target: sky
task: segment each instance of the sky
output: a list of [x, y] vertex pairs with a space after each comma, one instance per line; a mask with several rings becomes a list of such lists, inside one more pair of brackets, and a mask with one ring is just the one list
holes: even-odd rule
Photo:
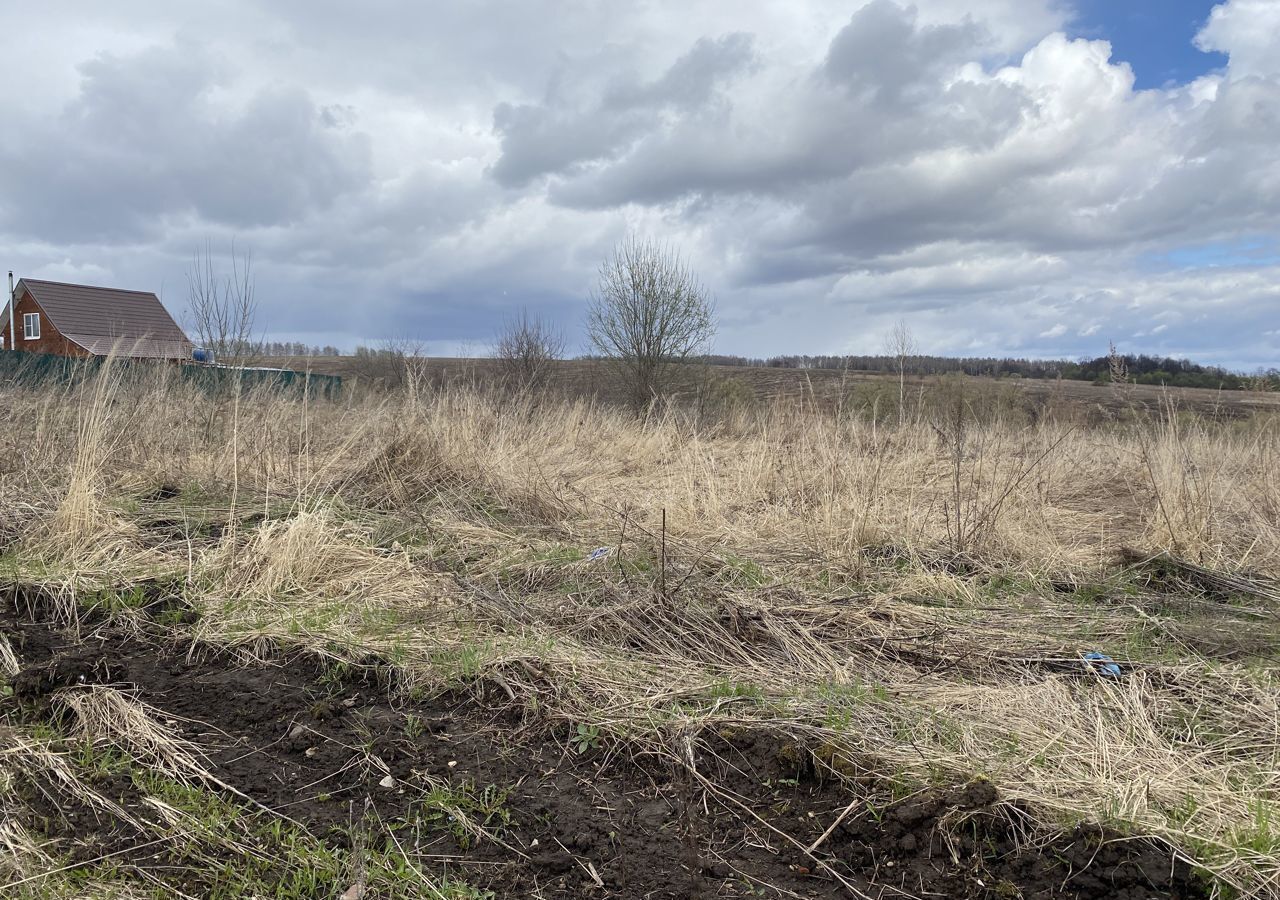
[[734, 3], [681, 0], [472, 0], [468, 2], [241, 0], [192, 5], [152, 0], [61, 0], [47, 4], [0, 4], [0, 27], [12, 46], [0, 89], [0, 267], [34, 277], [155, 291], [180, 314], [194, 254], [207, 245], [224, 265], [232, 249], [252, 253], [261, 329], [268, 337], [344, 347], [409, 337], [437, 355], [481, 353], [504, 318], [521, 309], [555, 322], [580, 349], [583, 314], [602, 260], [629, 234], [662, 242], [681, 253], [717, 298], [717, 352], [749, 355], [878, 353], [894, 321], [905, 320], [925, 353], [1073, 358], [1120, 350], [1174, 355], [1248, 371], [1280, 363], [1280, 0], [914, 0], [740, 0]]

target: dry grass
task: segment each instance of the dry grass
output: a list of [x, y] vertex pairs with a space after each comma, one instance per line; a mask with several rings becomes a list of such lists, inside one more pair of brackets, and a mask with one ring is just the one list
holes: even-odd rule
[[[83, 587], [163, 575], [178, 580], [199, 612], [198, 638], [251, 647], [268, 638], [358, 660], [374, 652], [410, 682], [488, 678], [554, 716], [596, 723], [630, 740], [665, 744], [693, 728], [760, 722], [803, 738], [832, 761], [874, 758], [887, 776], [915, 782], [986, 774], [1049, 829], [1085, 819], [1167, 838], [1236, 889], [1262, 894], [1280, 885], [1280, 710], [1277, 706], [1274, 581], [1280, 578], [1280, 470], [1275, 419], [1219, 421], [1184, 413], [1170, 394], [1165, 412], [1099, 428], [1047, 414], [1034, 425], [999, 408], [980, 410], [959, 387], [897, 428], [853, 411], [822, 413], [803, 400], [737, 405], [714, 420], [673, 411], [643, 422], [586, 400], [540, 402], [469, 390], [354, 396], [332, 403], [258, 392], [229, 404], [162, 375], [127, 383], [113, 373], [61, 391], [8, 387], [0, 498], [18, 511], [8, 558], [18, 577]], [[1208, 590], [1188, 570], [1120, 562], [1126, 549], [1148, 558], [1162, 552], [1230, 576], [1241, 591]], [[101, 695], [81, 715], [103, 730], [138, 710]], [[1125, 667], [1122, 679], [1099, 678], [1080, 658], [1098, 648]], [[0, 850], [30, 855], [21, 833], [2, 833]]]

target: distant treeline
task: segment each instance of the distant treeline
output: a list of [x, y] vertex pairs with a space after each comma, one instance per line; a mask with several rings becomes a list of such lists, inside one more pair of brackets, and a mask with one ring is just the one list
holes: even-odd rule
[[263, 341], [255, 344], [250, 355], [276, 357], [289, 356], [305, 357], [316, 356], [336, 357], [342, 355], [339, 349], [333, 346], [314, 346], [299, 342], [269, 341]]
[[[917, 355], [905, 358], [905, 369], [908, 374], [922, 376], [960, 372], [975, 376], [1078, 380], [1104, 382], [1111, 381], [1112, 360], [1106, 356], [1076, 361], [1009, 358], [959, 358]], [[1220, 367], [1200, 365], [1184, 359], [1143, 355], [1123, 356], [1129, 380], [1137, 383], [1235, 390], [1254, 388], [1269, 381], [1273, 387], [1280, 388], [1280, 369], [1273, 368], [1251, 376], [1234, 373]], [[899, 362], [895, 356], [786, 355], [764, 359], [722, 355], [713, 355], [706, 360], [711, 364], [730, 366], [761, 366], [777, 368], [841, 370], [897, 373]]]

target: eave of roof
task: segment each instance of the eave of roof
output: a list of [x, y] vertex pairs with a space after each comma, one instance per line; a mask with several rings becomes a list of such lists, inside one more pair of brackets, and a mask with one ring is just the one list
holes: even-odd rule
[[191, 354], [192, 344], [188, 341], [168, 341], [145, 338], [134, 339], [105, 336], [63, 333], [63, 337], [96, 356], [114, 355], [118, 357], [135, 358], [188, 359]]

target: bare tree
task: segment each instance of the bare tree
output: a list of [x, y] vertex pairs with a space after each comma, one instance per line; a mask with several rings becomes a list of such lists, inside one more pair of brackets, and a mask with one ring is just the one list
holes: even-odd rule
[[905, 372], [908, 361], [918, 354], [918, 346], [913, 334], [905, 320], [898, 319], [886, 336], [884, 343], [886, 354], [894, 359], [899, 378], [899, 398], [898, 413], [900, 426], [905, 422]]
[[350, 362], [350, 373], [367, 382], [386, 389], [398, 389], [419, 378], [425, 373], [426, 355], [424, 342], [411, 338], [382, 339], [375, 347], [357, 346]]
[[599, 352], [626, 386], [629, 402], [637, 412], [666, 398], [670, 390], [674, 367], [706, 352], [715, 333], [715, 308], [712, 296], [676, 251], [657, 243], [632, 237], [620, 244], [599, 270], [599, 281], [587, 314], [587, 335], [591, 346]]
[[496, 337], [491, 353], [507, 383], [522, 391], [535, 390], [544, 386], [556, 361], [563, 357], [566, 345], [565, 337], [553, 324], [536, 317], [530, 317], [527, 311], [522, 309], [518, 315], [505, 319]]
[[216, 260], [210, 244], [206, 243], [205, 247], [197, 252], [187, 276], [188, 292], [187, 324], [200, 346], [214, 351], [219, 358], [233, 365], [243, 365], [250, 360], [260, 342], [255, 336], [255, 325], [258, 312], [251, 253], [238, 254], [233, 243], [229, 255], [230, 273], [225, 272], [222, 264]]

